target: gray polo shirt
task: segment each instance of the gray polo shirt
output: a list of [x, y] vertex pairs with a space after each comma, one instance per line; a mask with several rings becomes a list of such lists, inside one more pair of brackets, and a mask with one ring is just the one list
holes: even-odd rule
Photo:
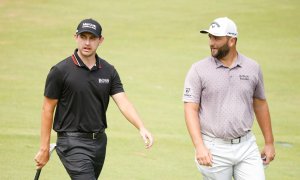
[[186, 77], [184, 88], [183, 99], [184, 102], [188, 102], [199, 103], [200, 107], [199, 115], [200, 119], [201, 131], [202, 133], [212, 137], [216, 137], [226, 139], [236, 138], [245, 135], [250, 130], [253, 124], [254, 117], [253, 102], [253, 98], [265, 99], [263, 79], [261, 70], [258, 64], [249, 58], [239, 53], [235, 64], [230, 68], [224, 66], [222, 62], [212, 57], [206, 58], [193, 64]]

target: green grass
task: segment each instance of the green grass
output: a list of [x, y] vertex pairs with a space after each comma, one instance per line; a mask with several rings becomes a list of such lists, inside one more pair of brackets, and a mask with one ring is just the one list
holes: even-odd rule
[[[151, 150], [145, 150], [138, 133], [121, 115], [112, 101], [108, 113], [108, 152], [101, 179], [113, 180], [118, 179], [150, 180], [154, 179], [171, 180], [202, 179], [193, 162], [194, 150], [185, 126], [181, 99], [185, 75], [192, 63], [209, 55], [207, 37], [199, 34], [199, 30], [208, 26], [212, 19], [222, 16], [228, 16], [237, 22], [239, 33], [238, 50], [260, 63], [264, 73], [266, 90], [271, 112], [275, 141], [291, 143], [291, 148], [276, 143], [277, 158], [266, 170], [267, 179], [278, 180], [284, 179], [295, 180], [300, 178], [300, 125], [299, 121], [300, 93], [299, 32], [300, 0], [263, 0], [241, 1], [243, 0], [223, 1], [213, 0], [209, 1], [197, 0], [186, 1], [174, 0], [161, 1], [157, 0], [147, 1], [134, 0], [120, 1], [115, 0], [107, 1], [90, 0], [86, 1], [32, 0], [0, 0], [0, 114], [0, 179], [33, 179], [35, 170], [33, 158], [39, 148], [40, 115], [45, 79], [50, 67], [71, 54], [76, 46], [73, 37], [76, 27], [80, 20], [90, 17], [99, 20], [102, 25], [105, 41], [98, 51], [100, 56], [112, 63], [119, 70], [127, 94], [136, 107], [148, 128], [152, 131], [156, 141]], [[55, 152], [41, 174], [41, 179], [69, 179]], [[256, 122], [253, 128], [258, 140], [258, 144], [262, 147], [263, 139]], [[55, 132], [51, 142], [55, 142]]]

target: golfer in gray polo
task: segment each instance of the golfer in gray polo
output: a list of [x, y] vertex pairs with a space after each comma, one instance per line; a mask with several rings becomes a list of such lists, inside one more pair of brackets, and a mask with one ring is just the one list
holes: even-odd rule
[[[233, 21], [226, 17], [214, 19], [208, 30], [202, 30], [201, 33], [208, 34], [211, 56], [204, 59], [193, 64], [188, 72], [185, 80], [183, 97], [186, 123], [190, 135], [195, 148], [195, 160], [198, 168], [206, 180], [231, 180], [232, 176], [236, 180], [261, 180], [265, 179], [264, 170], [263, 165], [267, 165], [275, 158], [275, 153], [274, 142], [268, 105], [266, 99], [262, 73], [259, 65], [253, 60], [238, 52], [236, 48], [238, 34], [236, 25]], [[254, 136], [251, 131], [255, 114], [257, 120], [264, 137], [265, 145], [260, 153]]]

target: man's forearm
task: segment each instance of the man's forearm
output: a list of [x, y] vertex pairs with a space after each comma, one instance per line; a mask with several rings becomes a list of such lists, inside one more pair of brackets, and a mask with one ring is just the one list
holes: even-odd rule
[[53, 120], [53, 116], [54, 110], [58, 101], [59, 100], [54, 99], [50, 99], [46, 97], [44, 99], [44, 103], [42, 108], [41, 121], [41, 129], [40, 146], [40, 150], [45, 151], [49, 151], [49, 147], [50, 143], [51, 132]]
[[119, 109], [125, 118], [138, 129], [144, 128], [144, 125], [137, 112], [133, 105], [128, 99], [125, 93], [119, 93], [115, 95], [114, 94], [113, 98], [117, 105]]
[[50, 139], [51, 135], [52, 121], [53, 115], [50, 113], [43, 110], [42, 114], [41, 129], [40, 146], [40, 150], [47, 151], [49, 151]]
[[271, 120], [268, 105], [266, 101], [264, 100], [254, 100], [254, 109], [256, 117], [257, 120], [264, 137], [265, 141], [265, 144], [272, 144], [274, 143], [274, 139], [272, 129]]
[[198, 148], [202, 146], [203, 146], [203, 141], [201, 136], [200, 123], [198, 112], [198, 108], [200, 108], [194, 104], [186, 103], [184, 104], [185, 114], [185, 119], [188, 131], [190, 135], [195, 148], [197, 149]]

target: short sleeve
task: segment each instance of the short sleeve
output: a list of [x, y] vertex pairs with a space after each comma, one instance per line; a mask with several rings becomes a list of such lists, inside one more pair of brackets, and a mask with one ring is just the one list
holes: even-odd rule
[[266, 99], [265, 95], [264, 86], [263, 75], [260, 67], [259, 66], [258, 73], [258, 79], [255, 89], [254, 94], [254, 98], [262, 99]]
[[198, 73], [197, 73], [195, 65], [193, 65], [188, 72], [185, 80], [184, 87], [183, 96], [182, 100], [185, 102], [189, 102], [200, 103], [201, 91], [202, 87], [201, 82], [201, 80]]
[[45, 96], [52, 99], [59, 99], [61, 95], [61, 91], [63, 86], [63, 80], [62, 73], [57, 69], [59, 68], [55, 67], [56, 66], [52, 67], [47, 77], [45, 86], [44, 95]]
[[115, 68], [113, 69], [112, 80], [110, 92], [110, 95], [112, 95], [122, 92], [124, 92], [123, 85], [121, 82], [121, 80], [118, 73]]

